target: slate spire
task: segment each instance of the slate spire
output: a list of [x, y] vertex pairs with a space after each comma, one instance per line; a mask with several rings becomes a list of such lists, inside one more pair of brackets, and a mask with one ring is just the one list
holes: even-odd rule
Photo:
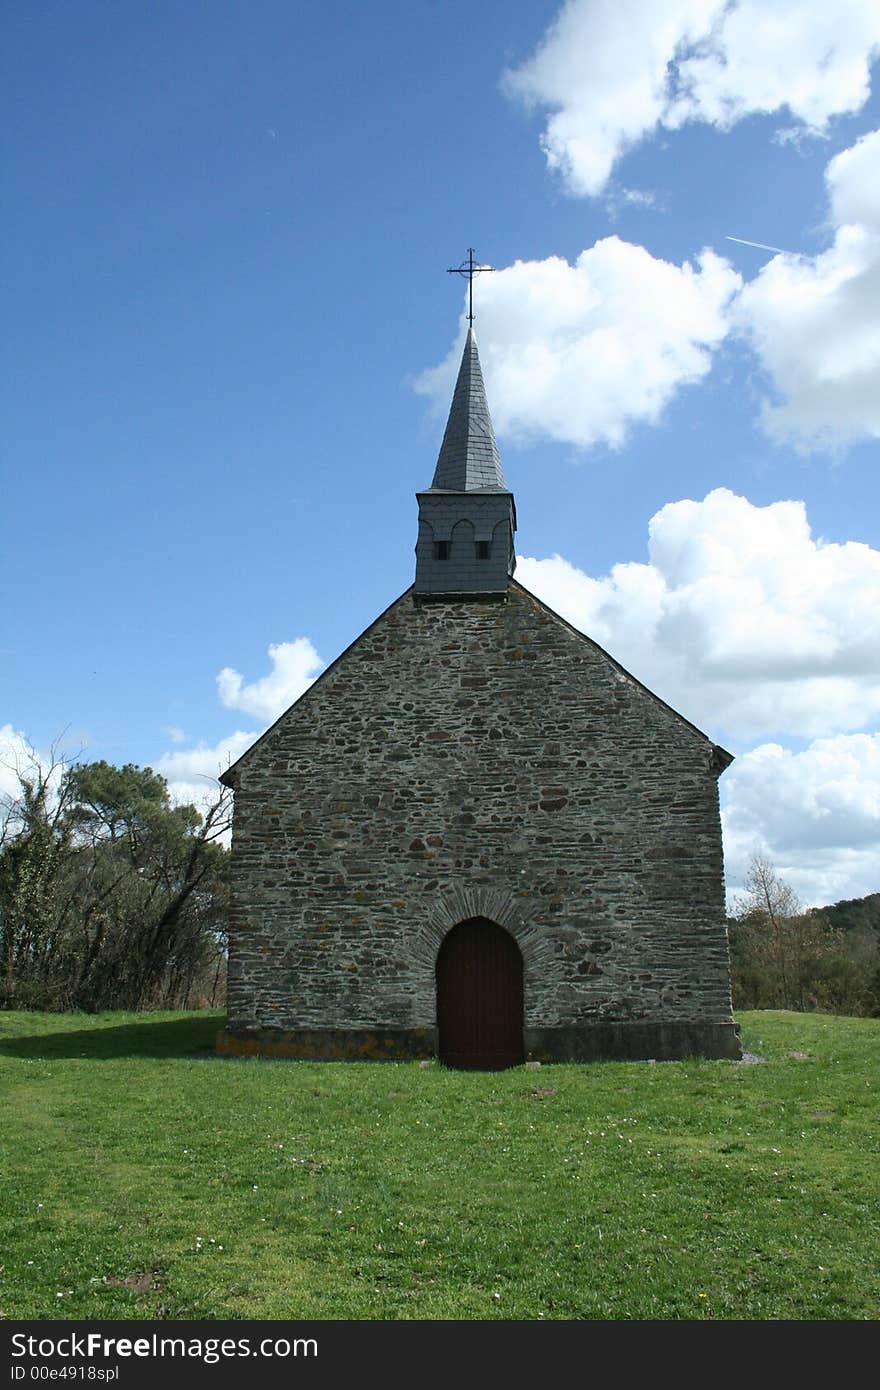
[[444, 436], [430, 489], [418, 493], [419, 519], [414, 594], [420, 598], [504, 597], [515, 566], [513, 535], [517, 526], [513, 494], [507, 489], [489, 412], [473, 328], [468, 331]]
[[468, 491], [479, 489], [507, 490], [487, 403], [477, 347], [472, 327], [468, 331], [446, 427], [432, 484], [433, 489]]

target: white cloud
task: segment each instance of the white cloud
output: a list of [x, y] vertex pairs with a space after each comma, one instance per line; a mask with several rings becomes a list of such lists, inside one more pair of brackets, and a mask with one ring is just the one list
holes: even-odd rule
[[816, 740], [801, 752], [793, 752], [775, 743], [764, 744], [738, 758], [722, 779], [722, 792], [726, 874], [729, 891], [742, 887], [750, 856], [757, 851], [772, 860], [780, 877], [789, 882], [807, 906], [880, 891], [880, 733], [859, 733]]
[[826, 173], [826, 178], [834, 221], [839, 225], [862, 223], [880, 232], [880, 130], [862, 136], [855, 145], [843, 151], [830, 161]]
[[880, 14], [875, 0], [838, 0], [832, 5], [823, 0], [759, 0], [724, 0], [713, 7], [712, 28], [701, 45], [677, 61], [679, 89], [663, 121], [671, 126], [690, 119], [713, 123], [725, 128], [748, 115], [786, 110], [797, 120], [819, 133], [825, 130], [831, 117], [860, 110], [870, 94], [870, 65], [880, 50]]
[[609, 575], [593, 578], [560, 557], [518, 560], [517, 578], [599, 643], [650, 688], [722, 743], [772, 733], [813, 739], [800, 753], [771, 742], [740, 755], [721, 779], [727, 883], [732, 893], [742, 887], [751, 854], [763, 852], [808, 906], [880, 891], [880, 732], [852, 732], [880, 718], [880, 552], [858, 543], [830, 544], [812, 536], [803, 502], [783, 501], [761, 507], [720, 488], [701, 501], [670, 502], [650, 520], [648, 564], [617, 564]]
[[[644, 249], [611, 235], [582, 252], [573, 266], [560, 257], [517, 263], [483, 279], [480, 288], [479, 343], [493, 418], [498, 433], [525, 439], [542, 434], [583, 448], [600, 441], [618, 447], [634, 422], [656, 422], [679, 387], [701, 380], [711, 368], [711, 354], [727, 333], [727, 306], [742, 282], [726, 261], [706, 250], [694, 266], [686, 262], [680, 266], [653, 257]], [[460, 357], [464, 324], [458, 340], [443, 363], [419, 376], [415, 389], [433, 398], [439, 410], [447, 407]]]
[[40, 768], [48, 768], [48, 759], [42, 754], [35, 750], [24, 733], [15, 729], [10, 722], [0, 727], [0, 822], [3, 817], [3, 809], [16, 800], [20, 793], [20, 785], [19, 774], [26, 775], [33, 766], [35, 757]]
[[217, 799], [221, 791], [218, 781], [219, 775], [235, 762], [260, 735], [261, 730], [251, 731], [237, 731], [221, 739], [217, 744], [210, 746], [203, 742], [193, 748], [167, 752], [152, 763], [153, 769], [166, 779], [171, 800], [175, 805], [188, 804], [194, 805], [204, 814]]
[[216, 745], [210, 746], [203, 741], [193, 748], [163, 753], [159, 759], [153, 763], [154, 770], [176, 785], [198, 786], [208, 782], [214, 783], [222, 772], [226, 770], [260, 736], [261, 730], [251, 731], [237, 731], [222, 738]]
[[[152, 766], [168, 781], [170, 795], [175, 803], [192, 803], [203, 811], [218, 797], [218, 776], [240, 757], [260, 735], [265, 727], [279, 717], [312, 683], [325, 665], [308, 638], [300, 637], [291, 642], [272, 644], [268, 650], [271, 666], [269, 674], [247, 685], [243, 676], [231, 667], [223, 668], [216, 678], [218, 693], [224, 706], [252, 714], [262, 722], [255, 731], [235, 731], [212, 746], [202, 741], [194, 747], [164, 753]], [[166, 732], [173, 743], [180, 743], [182, 731], [171, 726]]]
[[272, 666], [270, 673], [250, 684], [245, 684], [242, 675], [230, 667], [224, 668], [216, 678], [221, 701], [228, 708], [241, 710], [270, 723], [288, 708], [312, 683], [323, 667], [324, 663], [308, 638], [300, 637], [293, 641], [270, 645], [268, 653]]
[[658, 207], [660, 199], [655, 191], [623, 187], [614, 193], [611, 202], [613, 208], [623, 206], [647, 208]]
[[814, 258], [777, 254], [743, 290], [734, 312], [735, 322], [754, 345], [781, 398], [781, 403], [764, 405], [764, 423], [770, 434], [805, 448], [844, 445], [860, 438], [880, 438], [880, 131], [874, 131], [834, 158], [826, 170], [831, 218], [836, 229], [832, 247]]
[[609, 575], [594, 579], [561, 558], [517, 560], [517, 578], [563, 616], [598, 642], [645, 684], [712, 736], [749, 739], [778, 732], [813, 737], [862, 728], [880, 716], [880, 552], [860, 543], [830, 544], [812, 536], [803, 502], [780, 501], [761, 508], [725, 489], [716, 489], [702, 501], [685, 500], [665, 505], [649, 522], [649, 563], [616, 564]]
[[528, 104], [550, 109], [541, 143], [550, 168], [560, 173], [570, 193], [593, 196], [603, 191], [616, 162], [627, 150], [660, 127], [675, 129], [688, 120], [710, 123], [724, 130], [747, 115], [783, 111], [812, 131], [823, 133], [831, 116], [859, 110], [869, 95], [870, 62], [880, 49], [880, 8], [874, 0], [727, 0], [567, 0], [531, 58], [504, 77], [507, 90]]

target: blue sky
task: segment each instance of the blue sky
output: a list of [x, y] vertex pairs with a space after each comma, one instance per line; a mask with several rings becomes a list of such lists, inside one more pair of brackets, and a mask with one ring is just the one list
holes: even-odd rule
[[[880, 16], [872, 0], [780, 0], [715, 0], [440, 3], [159, 3], [143, 6], [10, 0], [2, 65], [6, 254], [2, 383], [5, 617], [0, 642], [0, 720], [8, 763], [27, 739], [42, 752], [57, 738], [71, 755], [159, 766], [182, 795], [196, 792], [412, 581], [417, 489], [430, 483], [461, 342], [464, 285], [445, 273], [471, 246], [499, 271], [477, 284], [475, 324], [496, 431], [518, 511], [518, 576], [738, 757], [723, 779], [728, 880], [735, 889], [753, 848], [768, 853], [808, 903], [877, 891], [880, 841], [880, 135]], [[729, 239], [736, 236], [783, 249], [783, 256]]]

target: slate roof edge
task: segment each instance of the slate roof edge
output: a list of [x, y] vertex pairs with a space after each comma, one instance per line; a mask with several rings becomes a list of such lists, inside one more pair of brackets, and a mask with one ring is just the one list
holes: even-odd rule
[[265, 741], [291, 710], [305, 701], [314, 689], [331, 674], [353, 648], [389, 613], [413, 592], [414, 584], [412, 584], [387, 606], [369, 625], [358, 634], [316, 678], [302, 694], [288, 706], [282, 712], [244, 752], [217, 779], [225, 786], [235, 789], [233, 774], [249, 757], [256, 748]]
[[710, 738], [707, 734], [659, 696], [630, 672], [597, 642], [567, 620], [542, 599], [511, 575], [508, 582], [542, 607], [571, 632], [575, 636], [587, 642], [603, 655], [617, 671], [648, 695], [652, 700], [670, 713], [713, 749], [713, 764], [719, 776], [734, 760], [734, 755]]

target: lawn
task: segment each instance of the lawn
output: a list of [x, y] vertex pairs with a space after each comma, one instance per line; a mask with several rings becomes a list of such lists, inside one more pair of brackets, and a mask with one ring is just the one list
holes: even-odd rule
[[614, 1063], [514, 1069], [500, 1074], [454, 1073], [435, 1065], [216, 1060], [209, 1051], [222, 1014], [0, 1015], [0, 1313], [7, 1318], [586, 1319], [874, 1319], [880, 1316], [880, 1021], [769, 1012], [742, 1015], [744, 1045], [757, 1062]]

